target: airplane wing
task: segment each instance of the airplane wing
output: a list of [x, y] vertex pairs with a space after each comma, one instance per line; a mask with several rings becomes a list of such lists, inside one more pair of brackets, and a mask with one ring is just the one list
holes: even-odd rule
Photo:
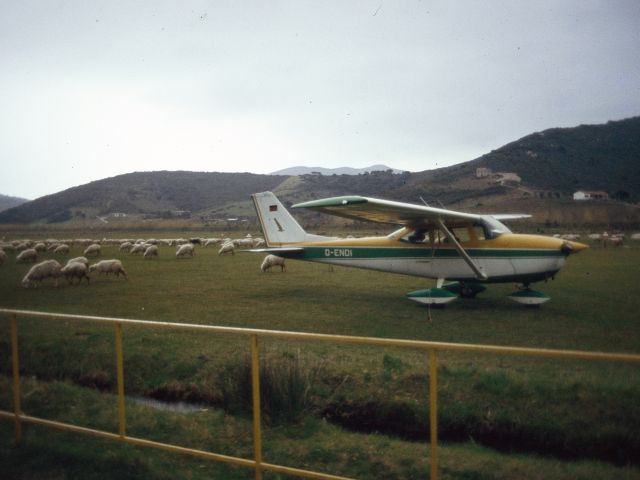
[[342, 196], [300, 203], [292, 206], [292, 208], [305, 208], [324, 213], [351, 219], [390, 224], [404, 225], [414, 228], [435, 223], [439, 220], [465, 220], [478, 221], [483, 217], [479, 215], [425, 206], [379, 199], [357, 196]]

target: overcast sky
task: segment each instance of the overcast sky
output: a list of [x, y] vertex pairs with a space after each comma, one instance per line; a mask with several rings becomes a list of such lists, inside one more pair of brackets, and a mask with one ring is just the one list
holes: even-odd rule
[[468, 161], [530, 133], [550, 128], [599, 123], [640, 115], [640, 0], [413, 1], [125, 1], [3, 0], [0, 11], [0, 194], [34, 198], [99, 179], [133, 171], [176, 170], [268, 173], [291, 166], [362, 167], [380, 163], [402, 170], [420, 171]]

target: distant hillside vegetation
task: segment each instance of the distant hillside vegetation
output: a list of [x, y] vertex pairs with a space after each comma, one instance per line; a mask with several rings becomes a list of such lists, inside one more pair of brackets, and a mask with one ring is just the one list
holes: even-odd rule
[[191, 172], [181, 171], [175, 172], [159, 171], [157, 172], [137, 172], [104, 179], [46, 196], [0, 213], [0, 223], [62, 222], [85, 214], [106, 215], [112, 213], [143, 213], [161, 216], [176, 211], [184, 211], [195, 212], [208, 207], [216, 206], [235, 201], [246, 201], [252, 192], [274, 189], [285, 177], [239, 173]]
[[471, 162], [472, 167], [486, 166], [494, 171], [516, 171], [527, 185], [547, 190], [554, 190], [569, 193], [581, 189], [607, 191], [610, 196], [624, 200], [640, 201], [640, 116], [629, 119], [609, 122], [603, 125], [585, 125], [572, 128], [556, 128], [533, 134], [495, 150]]
[[8, 209], [22, 204], [29, 201], [29, 200], [22, 198], [4, 195], [0, 194], [0, 212]]

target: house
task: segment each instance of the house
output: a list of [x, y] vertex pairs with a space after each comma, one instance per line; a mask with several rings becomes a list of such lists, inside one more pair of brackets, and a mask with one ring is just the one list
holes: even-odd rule
[[476, 178], [481, 178], [488, 177], [492, 174], [492, 170], [489, 168], [483, 167], [479, 167], [477, 168], [476, 169]]
[[607, 200], [609, 197], [608, 193], [603, 191], [576, 191], [573, 195], [573, 199], [578, 201], [593, 200]]

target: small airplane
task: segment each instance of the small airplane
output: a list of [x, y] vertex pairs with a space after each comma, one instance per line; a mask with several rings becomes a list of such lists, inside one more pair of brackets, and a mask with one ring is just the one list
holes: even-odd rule
[[436, 279], [436, 287], [407, 293], [408, 299], [431, 305], [443, 305], [459, 297], [472, 298], [486, 289], [485, 284], [513, 282], [523, 286], [508, 297], [515, 301], [530, 306], [537, 306], [549, 300], [549, 296], [530, 288], [530, 284], [552, 278], [563, 266], [567, 256], [589, 247], [585, 244], [540, 235], [514, 234], [500, 221], [527, 218], [531, 215], [515, 214], [481, 215], [419, 205], [359, 196], [343, 196], [299, 203], [290, 208], [303, 208], [351, 219], [397, 225], [401, 227], [384, 237], [343, 238], [315, 235], [306, 232], [271, 191], [252, 195], [267, 247], [251, 252], [266, 252], [287, 258], [382, 271]]

